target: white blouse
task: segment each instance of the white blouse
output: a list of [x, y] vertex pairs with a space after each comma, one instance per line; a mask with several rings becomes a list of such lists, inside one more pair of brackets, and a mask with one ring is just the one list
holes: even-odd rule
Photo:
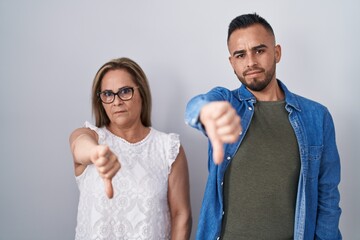
[[99, 137], [99, 144], [106, 144], [118, 157], [122, 167], [112, 180], [114, 195], [113, 199], [108, 199], [105, 192], [103, 180], [99, 175], [94, 165], [88, 165], [84, 172], [76, 178], [80, 193], [77, 218], [76, 235], [76, 240], [125, 239], [133, 240], [151, 239], [155, 240], [170, 239], [171, 229], [171, 222], [167, 196], [168, 184], [168, 177], [170, 173], [172, 164], [178, 155], [180, 144], [179, 135], [173, 133], [167, 134], [151, 128], [149, 133], [142, 141], [135, 143], [131, 143], [113, 134], [104, 127], [100, 129], [85, 121], [85, 126], [95, 131]]

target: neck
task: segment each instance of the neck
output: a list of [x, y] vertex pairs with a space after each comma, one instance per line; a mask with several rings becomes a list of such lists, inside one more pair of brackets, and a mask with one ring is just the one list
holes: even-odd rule
[[146, 127], [141, 124], [133, 125], [128, 127], [124, 126], [118, 126], [114, 124], [110, 123], [110, 125], [106, 128], [115, 135], [120, 137], [131, 143], [135, 143], [140, 141], [144, 139], [148, 134], [150, 132], [150, 128]]
[[279, 101], [284, 99], [285, 97], [285, 96], [278, 83], [276, 79], [273, 79], [268, 85], [266, 88], [261, 91], [253, 91], [249, 89], [248, 89], [255, 97], [258, 101]]

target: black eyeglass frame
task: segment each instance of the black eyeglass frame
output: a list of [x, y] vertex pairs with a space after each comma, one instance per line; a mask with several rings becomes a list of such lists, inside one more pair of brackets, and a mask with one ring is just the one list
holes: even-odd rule
[[[106, 104], [110, 104], [114, 102], [116, 97], [116, 95], [123, 101], [128, 101], [132, 99], [134, 95], [134, 89], [139, 88], [138, 86], [134, 87], [133, 87], [128, 86], [120, 88], [115, 94], [114, 92], [110, 90], [106, 90], [99, 92], [97, 92], [98, 99], [103, 103]], [[102, 96], [100, 95], [104, 93], [111, 93], [113, 98], [112, 101], [108, 102], [104, 102], [101, 97]], [[120, 93], [124, 90], [131, 90], [131, 96], [130, 98], [124, 99], [120, 96]]]

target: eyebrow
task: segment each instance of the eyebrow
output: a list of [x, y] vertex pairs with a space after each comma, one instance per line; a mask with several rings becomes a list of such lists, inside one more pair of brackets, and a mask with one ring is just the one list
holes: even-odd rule
[[[264, 44], [260, 44], [258, 45], [253, 47], [250, 49], [254, 51], [264, 48], [268, 48], [268, 46]], [[237, 54], [241, 54], [246, 52], [246, 50], [238, 50], [233, 52], [233, 56], [235, 56]]]
[[[137, 88], [133, 86], [124, 86], [120, 88], [118, 88], [117, 92], [118, 92], [123, 89], [132, 88]], [[105, 90], [101, 91], [102, 92], [108, 91], [113, 93], [117, 93], [115, 92], [114, 92], [110, 89], [103, 89]]]
[[124, 86], [120, 88], [119, 87], [118, 91], [125, 89], [132, 88], [136, 88], [132, 86]]

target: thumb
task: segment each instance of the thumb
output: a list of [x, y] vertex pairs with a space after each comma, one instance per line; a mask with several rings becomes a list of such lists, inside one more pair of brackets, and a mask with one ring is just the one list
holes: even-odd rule
[[105, 189], [106, 194], [110, 200], [111, 199], [112, 199], [114, 194], [113, 192], [112, 179], [104, 179]]
[[216, 130], [215, 122], [213, 121], [211, 121], [206, 127], [207, 134], [211, 143], [213, 150], [213, 160], [215, 164], [219, 164], [222, 162], [224, 154], [223, 145], [223, 143], [217, 135]]
[[216, 138], [211, 140], [213, 149], [213, 159], [214, 163], [218, 165], [219, 164], [223, 161], [224, 153], [223, 144], [220, 140]]

